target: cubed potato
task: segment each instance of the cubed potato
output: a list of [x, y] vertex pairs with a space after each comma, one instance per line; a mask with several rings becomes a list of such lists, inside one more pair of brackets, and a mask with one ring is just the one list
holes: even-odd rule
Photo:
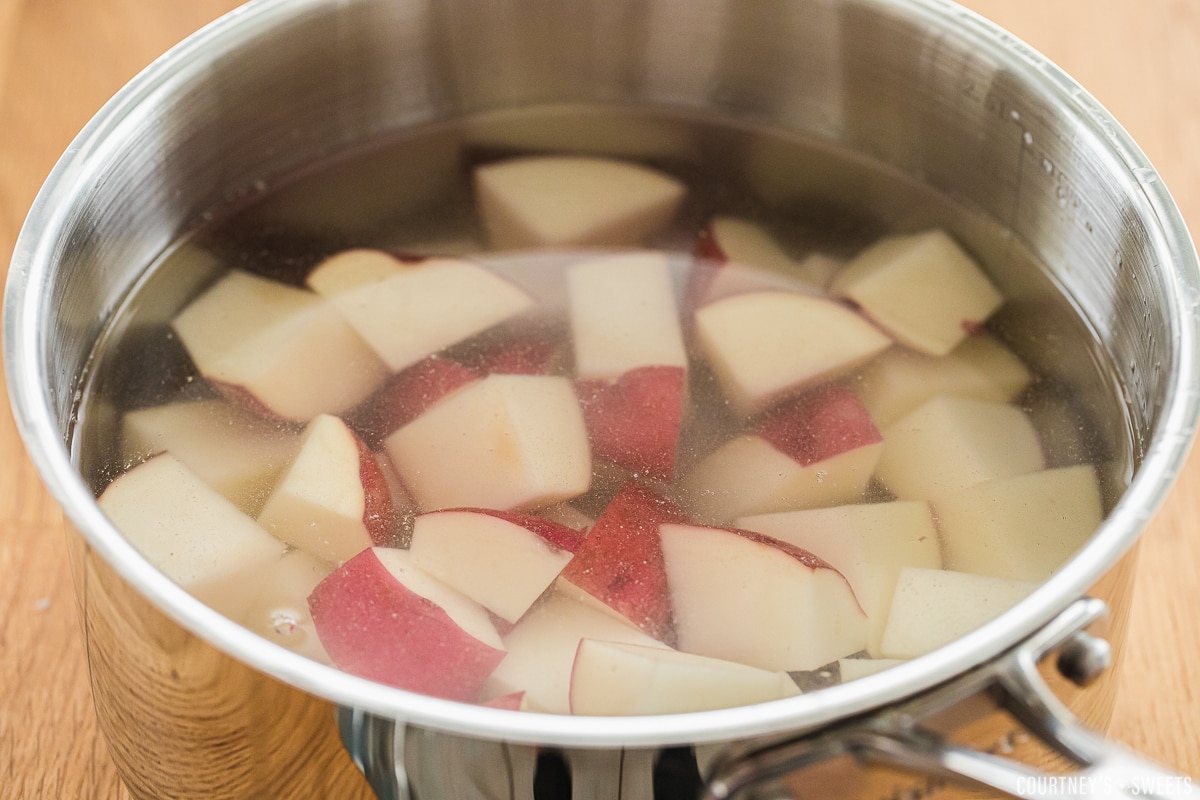
[[838, 571], [806, 551], [750, 531], [672, 524], [663, 524], [660, 531], [679, 650], [741, 663], [767, 670], [812, 670], [862, 650], [866, 643], [866, 617], [846, 579]]
[[308, 275], [307, 282], [312, 289], [329, 300], [393, 372], [397, 371], [530, 309], [534, 301], [519, 288], [479, 265], [457, 258], [428, 258], [406, 263], [382, 251], [360, 249], [342, 252], [321, 263]]
[[1039, 585], [1033, 582], [1015, 581], [954, 571], [905, 567], [899, 574], [888, 620], [881, 643], [881, 654], [887, 658], [906, 659], [918, 657], [962, 637], [996, 618], [1029, 595]]
[[387, 480], [375, 456], [339, 417], [320, 415], [307, 426], [293, 460], [276, 485], [257, 518], [260, 525], [281, 540], [314, 556], [334, 564], [342, 562], [371, 546], [389, 544], [392, 532], [394, 508]]
[[740, 515], [837, 505], [861, 500], [885, 448], [883, 438], [858, 398], [844, 386], [835, 384], [800, 395], [777, 406], [757, 422], [752, 432], [733, 438], [700, 461], [682, 481], [682, 500], [695, 519], [709, 524], [723, 524]]
[[523, 690], [529, 710], [564, 714], [570, 712], [570, 687], [572, 668], [579, 643], [584, 638], [665, 648], [664, 644], [647, 635], [626, 620], [553, 591], [544, 601], [536, 605], [503, 639], [507, 654], [487, 680], [484, 692], [486, 696], [498, 696]]
[[633, 644], [608, 642], [584, 638], [579, 644], [573, 666], [570, 691], [571, 713], [587, 715], [631, 715], [684, 713], [752, 704], [795, 696], [801, 692], [787, 672], [762, 670], [733, 662], [666, 649]]
[[891, 339], [848, 307], [830, 299], [796, 292], [764, 291], [733, 295], [702, 307], [695, 312], [695, 333], [699, 349], [712, 367], [730, 404], [744, 416], [764, 409], [786, 393], [806, 388], [849, 372], [862, 365], [891, 345]]
[[808, 551], [827, 562], [845, 576], [868, 618], [867, 652], [877, 657], [899, 571], [905, 567], [940, 569], [943, 565], [938, 533], [929, 504], [923, 501], [893, 501], [739, 517], [734, 525], [776, 538]]
[[230, 618], [241, 619], [255, 598], [261, 575], [274, 566], [287, 548], [204, 482], [170, 453], [161, 453], [140, 464], [113, 480], [101, 495], [97, 503], [113, 524], [152, 565], [199, 599]]
[[478, 210], [491, 245], [498, 249], [580, 246], [632, 246], [642, 243], [669, 224], [686, 193], [686, 186], [672, 176], [632, 162], [606, 158], [569, 156], [529, 156], [482, 165], [475, 169], [474, 180]]
[[591, 460], [586, 428], [571, 382], [562, 376], [494, 375], [467, 385], [388, 437], [384, 447], [399, 475], [423, 511], [460, 507], [476, 507], [502, 510], [529, 509], [569, 500], [587, 491], [591, 480]]
[[566, 272], [570, 319], [575, 353], [575, 374], [579, 380], [613, 380], [633, 369], [652, 366], [687, 367], [687, 362], [670, 268], [665, 254], [654, 252], [636, 252], [593, 258], [571, 265]]
[[1013, 402], [1032, 383], [1032, 375], [1025, 363], [995, 337], [981, 333], [967, 338], [946, 356], [933, 356], [901, 347], [894, 347], [870, 363], [853, 385], [878, 425], [885, 428], [938, 394], [1000, 402]]
[[322, 645], [339, 668], [356, 675], [412, 691], [459, 701], [472, 701], [492, 671], [505, 655], [503, 644], [485, 609], [413, 565], [409, 551], [380, 547], [368, 548], [339, 567], [317, 585], [309, 597], [309, 608]]
[[1100, 525], [1103, 515], [1100, 487], [1094, 468], [1089, 465], [1078, 465], [1034, 472], [980, 483], [941, 497], [935, 504], [942, 535], [947, 568], [967, 572], [1015, 580], [1042, 581], [1058, 571]]
[[335, 307], [313, 293], [234, 269], [185, 307], [171, 324], [199, 371], [232, 400], [255, 411], [291, 420], [305, 422], [321, 413], [342, 413], [360, 402], [384, 380], [386, 368]]
[[887, 237], [872, 245], [849, 262], [833, 280], [830, 290], [857, 303], [869, 317], [890, 333], [896, 340], [916, 350], [934, 355], [945, 355], [981, 326], [1002, 305], [1004, 298], [977, 263], [943, 230], [936, 229], [915, 234]]
[[938, 395], [883, 430], [884, 449], [876, 471], [878, 477], [899, 499], [934, 500], [980, 482], [1041, 470], [1045, 463], [1039, 437], [1028, 416], [1018, 407], [1009, 404]]
[[247, 514], [256, 516], [279, 475], [292, 458], [298, 443], [298, 436], [290, 426], [276, 424], [225, 401], [216, 399], [176, 402], [128, 411], [121, 419], [121, 458], [130, 465], [164, 451], [170, 452], [205, 482]]

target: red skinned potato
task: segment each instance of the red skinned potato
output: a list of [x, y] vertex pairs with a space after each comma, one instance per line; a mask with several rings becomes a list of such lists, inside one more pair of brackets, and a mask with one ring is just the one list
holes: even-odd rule
[[843, 375], [866, 363], [891, 345], [891, 339], [868, 321], [838, 301], [799, 292], [777, 291], [757, 291], [733, 295], [704, 306], [695, 312], [695, 338], [734, 410], [746, 417], [763, 410], [788, 394]]
[[283, 541], [331, 563], [339, 563], [374, 545], [384, 545], [391, 541], [394, 512], [393, 502], [387, 479], [374, 454], [340, 418], [323, 414], [314, 419], [306, 429], [295, 457], [268, 498], [258, 517], [259, 524]]
[[632, 369], [614, 381], [593, 380], [577, 382], [576, 389], [587, 427], [593, 455], [645, 479], [668, 481], [674, 477], [677, 448], [686, 400], [686, 374], [682, 367], [652, 366]]
[[569, 695], [572, 667], [580, 640], [585, 637], [607, 641], [629, 642], [652, 647], [666, 648], [663, 644], [645, 634], [626, 620], [608, 611], [601, 611], [596, 603], [588, 604], [553, 590], [537, 604], [503, 637], [507, 655], [486, 682], [484, 696], [495, 696], [521, 691], [525, 692], [525, 702], [530, 710], [564, 714], [570, 712]]
[[697, 260], [689, 276], [686, 307], [693, 309], [734, 294], [752, 291], [780, 289], [794, 290], [807, 288], [811, 290], [825, 286], [836, 263], [833, 259], [814, 254], [803, 260], [793, 259], [765, 227], [749, 220], [726, 216], [716, 216], [709, 221], [700, 235], [694, 251]]
[[231, 401], [262, 414], [302, 423], [321, 413], [342, 413], [360, 402], [384, 380], [387, 369], [332, 305], [313, 293], [234, 269], [185, 307], [171, 323], [199, 371]]
[[453, 509], [422, 514], [415, 519], [409, 551], [416, 565], [471, 598], [508, 623], [515, 623], [552, 583], [584, 540], [582, 532], [539, 517], [484, 509]]
[[377, 250], [347, 250], [322, 262], [308, 275], [307, 284], [316, 292], [328, 299], [392, 371], [398, 371], [527, 310], [534, 302], [517, 287], [476, 264], [458, 258], [430, 258], [407, 262]]
[[828, 563], [845, 576], [868, 618], [869, 635], [867, 649], [870, 654], [878, 655], [883, 628], [886, 622], [898, 574], [903, 567], [939, 568], [943, 566], [938, 531], [929, 503], [921, 501], [873, 502], [822, 508], [739, 517], [735, 524], [739, 528], [752, 530], [789, 543], [812, 553]]
[[595, 604], [627, 620], [656, 639], [670, 643], [672, 638], [671, 605], [658, 530], [662, 523], [687, 521], [683, 510], [635, 480], [625, 483], [598, 518], [574, 557], [562, 572], [557, 585], [564, 594]]
[[846, 579], [826, 562], [797, 547], [754, 532], [666, 523], [660, 531], [679, 650], [769, 670], [798, 671], [815, 669], [864, 649], [867, 639], [867, 619]]
[[353, 674], [407, 690], [459, 701], [472, 701], [506, 651], [485, 609], [414, 566], [407, 551], [389, 548], [368, 548], [338, 568], [315, 588], [307, 600], [320, 641], [337, 667]]
[[887, 237], [877, 242], [852, 259], [834, 279], [830, 290], [857, 303], [866, 314], [900, 342], [919, 351], [933, 355], [946, 355], [970, 334], [977, 332], [1004, 299], [979, 266], [946, 231], [935, 229], [915, 234]]
[[506, 510], [532, 509], [573, 498], [587, 491], [591, 481], [591, 458], [584, 419], [571, 383], [566, 377], [493, 374], [460, 389], [390, 435], [385, 442], [386, 450], [399, 475], [422, 511], [461, 507], [478, 507]]
[[481, 377], [480, 373], [456, 361], [438, 356], [431, 356], [393, 375], [368, 398], [348, 415], [348, 422], [352, 428], [372, 444], [376, 444], [392, 432], [412, 421], [445, 397]]
[[713, 524], [725, 524], [739, 515], [836, 505], [860, 501], [883, 453], [884, 440], [859, 398], [842, 384], [829, 384], [783, 402], [759, 418], [750, 432], [733, 438], [700, 461], [682, 481], [684, 503], [695, 519]]

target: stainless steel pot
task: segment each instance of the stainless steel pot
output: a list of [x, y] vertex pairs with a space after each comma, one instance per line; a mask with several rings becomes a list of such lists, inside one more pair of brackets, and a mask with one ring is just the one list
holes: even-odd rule
[[[946, 776], [1026, 797], [1087, 796], [1153, 787], [1162, 796], [1187, 793], [1191, 785], [1102, 740], [1074, 719], [1103, 726], [1112, 704], [1105, 668], [1121, 647], [1136, 540], [1181, 467], [1197, 421], [1197, 327], [1200, 275], [1196, 254], [1172, 200], [1135, 143], [1079, 86], [1036, 53], [976, 16], [942, 0], [659, 0], [526, 0], [501, 5], [445, 0], [256, 0], [185, 41], [135, 79], [90, 122], [46, 181], [17, 243], [5, 301], [5, 355], [15, 415], [33, 459], [79, 533], [71, 542], [72, 565], [99, 719], [121, 775], [138, 798], [379, 797], [461, 798], [818, 796], [911, 797], [947, 793]], [[830, 142], [912, 177], [1006, 227], [1015, 244], [1046, 264], [1110, 358], [1124, 388], [1127, 418], [1113, 466], [1133, 476], [1102, 528], [1070, 563], [1017, 608], [934, 654], [861, 681], [758, 707], [631, 719], [520, 714], [453, 703], [372, 684], [293, 655], [218, 616], [152, 569], [105, 520], [71, 458], [75, 406], [93, 345], [112, 311], [164, 249], [210, 213], [313, 161], [419, 124], [481, 112], [560, 103], [606, 103], [712, 114]], [[1038, 777], [1074, 763], [1073, 781]], [[1037, 298], [1025, 298], [1026, 323], [1037, 318]], [[961, 237], [981, 236], [960, 218]]]

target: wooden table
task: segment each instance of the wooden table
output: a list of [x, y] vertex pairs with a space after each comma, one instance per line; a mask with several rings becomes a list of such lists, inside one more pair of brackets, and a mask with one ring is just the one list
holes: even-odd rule
[[[0, 797], [35, 800], [128, 798], [97, 735], [66, 564], [61, 518], [25, 458], [8, 411], [0, 413], [0, 753]], [[6, 262], [23, 218], [42, 180], [75, 133], [115, 90], [172, 43], [237, 4], [231, 0], [0, 0], [0, 261]], [[1194, 232], [1200, 230], [1200, 4], [1194, 0], [971, 0], [965, 4], [1001, 24], [1053, 59], [1086, 86], [1127, 128], [1157, 166]], [[1111, 735], [1190, 774], [1200, 775], [1200, 523], [1200, 463], [1194, 457], [1148, 533], [1141, 552], [1132, 628]]]

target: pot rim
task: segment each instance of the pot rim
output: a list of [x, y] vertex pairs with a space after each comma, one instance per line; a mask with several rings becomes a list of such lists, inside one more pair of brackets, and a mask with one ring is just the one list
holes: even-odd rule
[[1130, 485], [1091, 540], [1058, 572], [1021, 603], [988, 624], [930, 654], [869, 677], [809, 694], [759, 705], [684, 714], [636, 717], [576, 717], [500, 710], [439, 699], [377, 684], [310, 660], [266, 640], [208, 608], [159, 572], [107, 521], [75, 467], [45, 395], [45, 361], [39, 347], [48, 304], [45, 295], [68, 205], [88, 183], [113, 133], [136, 120], [162, 94], [203, 76], [205, 62], [248, 42], [284, 19], [317, 10], [327, 0], [253, 0], [193, 34], [146, 68], [112, 98], [81, 131], [49, 175], [30, 210], [14, 249], [4, 300], [4, 359], [14, 417], [33, 463], [73, 526], [114, 570], [168, 616], [211, 645], [258, 670], [328, 701], [438, 730], [513, 742], [587, 747], [644, 746], [709, 742], [782, 732], [802, 732], [912, 696], [998, 656], [1040, 628], [1087, 590], [1131, 548], [1167, 495], [1189, 451], [1200, 409], [1197, 308], [1200, 304], [1200, 263], [1177, 206], [1147, 158], [1115, 119], [1074, 80], [1033, 48], [979, 15], [945, 0], [855, 0], [948, 27], [1038, 86], [1070, 112], [1081, 134], [1098, 141], [1106, 165], [1121, 180], [1148, 226], [1173, 306], [1170, 316], [1179, 359], [1164, 393], [1160, 422]]

